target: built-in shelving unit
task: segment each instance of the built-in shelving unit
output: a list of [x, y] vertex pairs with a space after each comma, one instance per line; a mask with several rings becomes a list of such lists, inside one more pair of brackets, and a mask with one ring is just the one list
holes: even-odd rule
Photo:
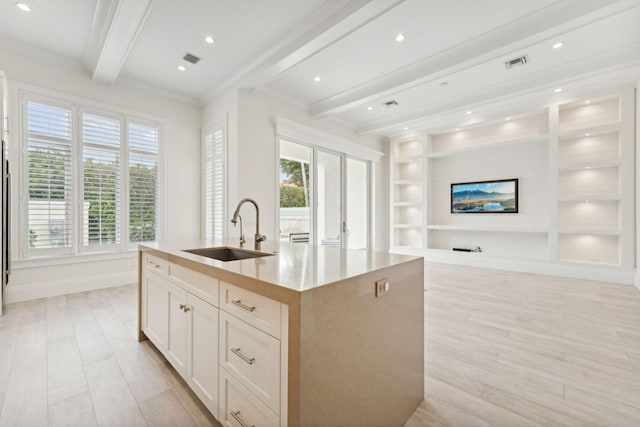
[[[457, 263], [625, 282], [632, 280], [635, 260], [634, 189], [633, 88], [624, 88], [602, 97], [575, 99], [556, 103], [530, 113], [426, 135], [421, 139], [392, 142], [392, 252], [420, 253], [433, 261]], [[450, 209], [450, 185], [454, 183], [519, 178], [519, 214], [451, 214]], [[480, 247], [482, 252], [458, 252], [451, 249]]]
[[394, 251], [412, 251], [423, 247], [424, 235], [425, 185], [425, 138], [415, 138], [395, 141], [391, 143], [391, 187], [390, 192], [392, 203], [390, 215], [391, 219], [391, 226], [392, 246]]

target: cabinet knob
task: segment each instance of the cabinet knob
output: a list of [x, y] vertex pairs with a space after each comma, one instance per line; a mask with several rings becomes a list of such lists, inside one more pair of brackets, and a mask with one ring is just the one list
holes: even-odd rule
[[181, 309], [185, 312], [187, 312], [191, 310], [192, 309], [188, 306], [184, 304], [180, 304], [179, 307]]

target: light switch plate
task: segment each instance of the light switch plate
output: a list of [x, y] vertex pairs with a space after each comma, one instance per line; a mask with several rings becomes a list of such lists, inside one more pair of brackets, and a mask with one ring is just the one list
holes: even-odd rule
[[386, 279], [381, 279], [376, 281], [375, 284], [375, 296], [378, 297], [382, 296], [388, 292], [390, 287], [389, 281], [385, 278]]

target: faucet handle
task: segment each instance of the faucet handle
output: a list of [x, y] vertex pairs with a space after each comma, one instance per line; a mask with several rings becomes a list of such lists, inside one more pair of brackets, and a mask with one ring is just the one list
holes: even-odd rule
[[256, 234], [255, 237], [255, 241], [257, 242], [261, 242], [267, 240], [267, 236], [266, 235]]

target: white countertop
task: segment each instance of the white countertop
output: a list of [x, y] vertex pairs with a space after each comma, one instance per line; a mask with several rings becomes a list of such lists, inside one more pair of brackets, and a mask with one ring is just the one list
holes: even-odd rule
[[[262, 243], [261, 252], [271, 253], [274, 255], [257, 258], [225, 262], [186, 252], [184, 250], [189, 249], [208, 248], [225, 246], [241, 250], [236, 239], [232, 241], [195, 241], [146, 243], [140, 244], [140, 250], [150, 249], [162, 252], [178, 258], [197, 262], [212, 269], [213, 274], [217, 269], [300, 292], [361, 275], [367, 273], [413, 260], [419, 257], [360, 250], [349, 250], [332, 247], [316, 246], [306, 244], [268, 241]], [[253, 251], [253, 242], [248, 242], [243, 249]]]

